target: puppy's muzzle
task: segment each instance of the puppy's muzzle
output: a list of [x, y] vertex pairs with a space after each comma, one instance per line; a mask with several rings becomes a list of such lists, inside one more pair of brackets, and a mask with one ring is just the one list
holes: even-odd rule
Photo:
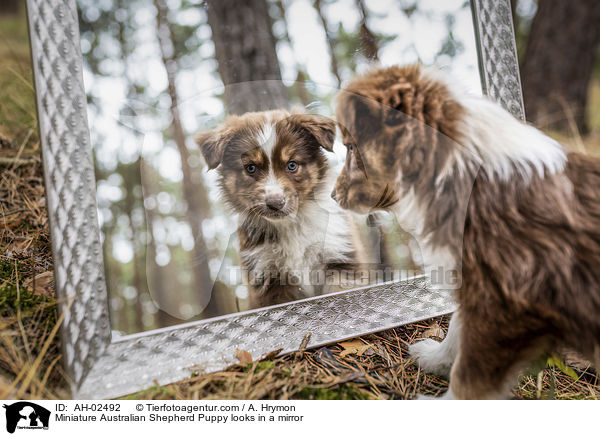
[[270, 195], [265, 198], [265, 203], [267, 207], [271, 210], [275, 211], [279, 211], [282, 210], [286, 203], [286, 201], [283, 195]]

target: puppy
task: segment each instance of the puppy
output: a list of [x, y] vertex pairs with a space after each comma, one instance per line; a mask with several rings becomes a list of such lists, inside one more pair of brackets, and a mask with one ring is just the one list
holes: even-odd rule
[[335, 181], [323, 150], [332, 151], [336, 130], [335, 122], [326, 118], [304, 113], [291, 113], [281, 110], [229, 116], [218, 129], [198, 134], [195, 138], [210, 169], [217, 169], [221, 191], [225, 201], [240, 218], [238, 233], [240, 258], [249, 290], [250, 307], [258, 307], [285, 302], [329, 291], [328, 286], [334, 286], [330, 272], [343, 270], [354, 264], [354, 251], [351, 234], [344, 213], [329, 195]]
[[416, 343], [409, 349], [423, 369], [451, 376], [447, 398], [472, 399], [505, 398], [531, 360], [560, 346], [568, 346], [600, 364], [600, 161], [585, 155], [566, 151], [557, 142], [511, 116], [506, 110], [484, 98], [461, 96], [436, 75], [417, 66], [383, 68], [355, 79], [337, 97], [337, 116], [348, 151], [345, 166], [332, 193], [342, 207], [365, 213], [378, 208], [394, 212], [402, 226], [410, 230], [420, 245], [427, 268], [459, 271], [455, 295], [460, 309], [453, 315], [448, 335], [442, 343], [427, 340]]

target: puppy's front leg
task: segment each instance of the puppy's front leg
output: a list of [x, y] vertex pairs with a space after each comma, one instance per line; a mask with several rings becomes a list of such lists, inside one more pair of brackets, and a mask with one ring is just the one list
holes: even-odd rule
[[282, 279], [281, 273], [263, 280], [265, 281], [257, 286], [248, 285], [249, 295], [249, 308], [254, 309], [298, 300], [307, 297], [299, 286], [287, 284], [288, 278]]
[[456, 358], [459, 349], [460, 339], [461, 323], [458, 311], [452, 316], [446, 338], [441, 343], [431, 339], [425, 339], [409, 346], [409, 353], [424, 371], [446, 377], [450, 375], [451, 368]]

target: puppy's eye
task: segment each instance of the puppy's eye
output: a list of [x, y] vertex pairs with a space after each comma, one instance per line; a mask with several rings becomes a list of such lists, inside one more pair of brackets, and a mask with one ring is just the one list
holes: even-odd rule
[[297, 171], [299, 165], [294, 161], [289, 161], [287, 165], [287, 167], [288, 171], [293, 172]]
[[254, 164], [249, 164], [245, 166], [245, 170], [246, 170], [248, 174], [253, 174], [256, 172], [257, 168], [258, 167]]
[[354, 150], [354, 145], [352, 144], [348, 144], [347, 147], [348, 152], [352, 153]]

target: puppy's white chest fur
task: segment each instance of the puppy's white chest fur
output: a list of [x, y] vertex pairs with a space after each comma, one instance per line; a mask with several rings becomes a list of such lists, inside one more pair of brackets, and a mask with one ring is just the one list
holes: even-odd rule
[[316, 291], [322, 288], [320, 283], [310, 283], [310, 275], [315, 271], [323, 271], [328, 263], [347, 262], [351, 260], [347, 254], [352, 250], [349, 226], [341, 209], [332, 201], [325, 205], [321, 202], [311, 201], [300, 209], [297, 214], [284, 220], [272, 222], [277, 231], [278, 237], [276, 241], [266, 242], [260, 246], [254, 248], [247, 254], [256, 259], [256, 269], [269, 273], [276, 272], [283, 277], [287, 275], [289, 280], [294, 282], [289, 284], [298, 285], [307, 296], [315, 295]]
[[[420, 253], [420, 257], [415, 259], [416, 262], [421, 264], [425, 274], [433, 280], [435, 274], [451, 271], [459, 267], [458, 260], [453, 256], [448, 247], [439, 246], [431, 242], [431, 235], [425, 232], [423, 228], [425, 220], [425, 211], [415, 195], [414, 190], [410, 189], [405, 195], [401, 197], [398, 203], [392, 207], [392, 212], [401, 226], [414, 237], [418, 244]], [[447, 283], [432, 283], [433, 286], [440, 285], [447, 286]], [[413, 249], [413, 255], [417, 254]]]

